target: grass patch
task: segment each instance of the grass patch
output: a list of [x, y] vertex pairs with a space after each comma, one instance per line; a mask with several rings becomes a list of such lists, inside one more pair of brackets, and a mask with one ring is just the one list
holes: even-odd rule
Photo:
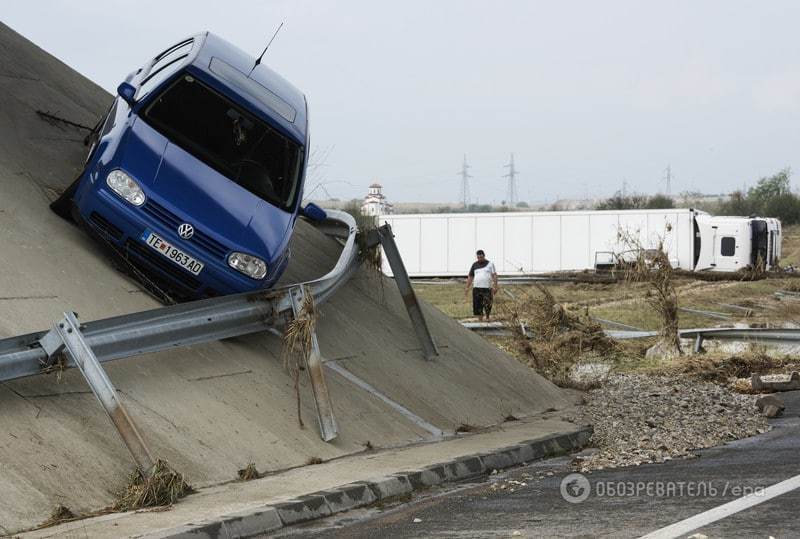
[[307, 459], [305, 464], [308, 465], [318, 465], [323, 463], [323, 461], [320, 457], [314, 456], [312, 456]]

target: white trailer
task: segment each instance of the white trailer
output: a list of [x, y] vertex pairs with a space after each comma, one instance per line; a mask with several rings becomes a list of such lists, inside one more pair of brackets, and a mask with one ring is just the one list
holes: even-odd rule
[[[466, 275], [477, 249], [484, 249], [489, 260], [493, 261], [500, 275], [517, 276], [563, 271], [580, 271], [606, 264], [631, 249], [630, 242], [621, 241], [619, 232], [625, 232], [645, 249], [656, 249], [661, 243], [674, 267], [694, 271], [734, 271], [762, 260], [768, 269], [776, 265], [780, 256], [781, 223], [775, 219], [736, 217], [717, 217], [692, 209], [669, 209], [663, 210], [586, 211], [420, 214], [381, 215], [377, 224], [389, 223], [410, 277], [457, 277]], [[388, 264], [383, 263], [384, 271], [389, 274]]]

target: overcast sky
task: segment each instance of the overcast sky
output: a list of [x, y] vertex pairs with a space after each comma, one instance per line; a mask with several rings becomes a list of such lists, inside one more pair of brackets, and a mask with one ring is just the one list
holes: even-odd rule
[[309, 98], [313, 149], [321, 162], [307, 186], [307, 192], [321, 182], [332, 197], [362, 197], [369, 182], [380, 181], [391, 201], [457, 201], [463, 155], [468, 156], [472, 202], [500, 202], [506, 194], [505, 165], [513, 151], [517, 165], [519, 198], [532, 202], [551, 201], [558, 197], [609, 196], [627, 180], [628, 189], [650, 193], [664, 190], [664, 169], [672, 166], [672, 191], [727, 192], [790, 165], [800, 175], [800, 1], [607, 1], [600, 2], [460, 1], [211, 1], [39, 0], [4, 4], [1, 20], [111, 92], [127, 73], [170, 44], [196, 31], [211, 30], [256, 56], [282, 20], [286, 23], [264, 60], [302, 90]]

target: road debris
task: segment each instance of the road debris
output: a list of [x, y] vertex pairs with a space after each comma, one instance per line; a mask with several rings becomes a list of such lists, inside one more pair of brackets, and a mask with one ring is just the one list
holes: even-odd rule
[[754, 372], [751, 376], [751, 385], [754, 392], [775, 391], [790, 391], [800, 389], [800, 373], [793, 371], [789, 376], [788, 380], [765, 380], [759, 375]]
[[573, 461], [574, 468], [583, 471], [667, 461], [676, 458], [692, 458], [694, 450], [716, 446], [726, 442], [767, 432], [770, 428], [765, 418], [758, 414], [755, 405], [755, 396], [739, 394], [713, 383], [694, 381], [686, 377], [630, 375], [613, 375], [602, 388], [587, 393], [586, 404], [572, 420], [583, 423], [591, 423], [595, 427], [592, 442], [600, 451], [595, 454], [584, 454]]
[[173, 504], [179, 499], [193, 492], [192, 488], [185, 480], [183, 475], [173, 470], [166, 461], [158, 459], [151, 470], [144, 472], [137, 470], [131, 474], [130, 483], [120, 495], [120, 497], [113, 507], [114, 511], [128, 511], [151, 507], [169, 506]]
[[765, 417], [772, 418], [778, 417], [783, 413], [785, 406], [782, 400], [772, 395], [765, 395], [757, 399], [755, 404], [757, 408]]

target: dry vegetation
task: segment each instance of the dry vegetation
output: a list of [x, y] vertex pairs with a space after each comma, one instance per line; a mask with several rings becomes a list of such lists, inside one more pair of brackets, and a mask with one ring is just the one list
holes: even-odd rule
[[308, 358], [312, 350], [312, 341], [316, 325], [318, 314], [310, 289], [304, 288], [304, 298], [299, 311], [296, 315], [286, 326], [284, 337], [283, 360], [284, 366], [292, 378], [296, 399], [297, 418], [301, 429], [304, 425], [302, 418], [299, 381], [300, 373], [305, 367]]
[[261, 475], [256, 468], [255, 463], [250, 462], [242, 469], [238, 470], [237, 475], [239, 480], [244, 481], [248, 481], [260, 478]]
[[148, 474], [139, 470], [132, 473], [129, 483], [112, 508], [116, 511], [127, 511], [153, 507], [168, 506], [173, 504], [179, 499], [192, 492], [192, 489], [185, 480], [182, 474], [173, 470], [166, 461], [158, 459]]
[[[654, 340], [617, 342], [601, 352], [592, 336], [599, 329], [597, 319], [611, 320], [645, 330], [662, 330], [666, 316], [673, 317], [677, 328], [725, 326], [741, 323], [756, 327], [800, 325], [800, 297], [777, 297], [775, 291], [800, 292], [800, 280], [797, 275], [775, 276], [763, 280], [705, 281], [680, 272], [673, 272], [670, 278], [672, 289], [634, 276], [614, 284], [578, 283], [551, 283], [544, 289], [536, 285], [502, 285], [495, 299], [495, 319], [501, 319], [516, 333], [510, 338], [490, 338], [500, 347], [559, 383], [573, 385], [567, 378], [582, 364], [606, 361], [618, 372], [662, 373], [732, 384], [748, 369], [760, 372], [782, 372], [791, 367], [785, 358], [758, 350], [730, 352], [715, 351], [699, 356], [686, 355], [667, 361], [648, 360], [643, 356]], [[463, 296], [463, 282], [450, 282], [446, 284], [415, 284], [415, 289], [421, 298], [435, 305], [454, 318], [471, 320], [470, 306]], [[800, 267], [800, 225], [784, 229], [782, 266]], [[522, 338], [519, 328], [520, 319], [528, 325], [533, 339]]]
[[42, 523], [39, 527], [42, 528], [48, 527], [75, 520], [79, 517], [73, 513], [70, 509], [63, 505], [59, 504], [54, 509], [49, 518]]
[[521, 294], [513, 300], [504, 304], [501, 309], [507, 325], [513, 336], [510, 343], [516, 354], [539, 372], [560, 385], [581, 386], [581, 382], [576, 381], [573, 372], [576, 365], [588, 355], [597, 358], [617, 353], [616, 344], [604, 334], [601, 326], [583, 314], [568, 311], [557, 302], [545, 286], [537, 286], [529, 293]]

